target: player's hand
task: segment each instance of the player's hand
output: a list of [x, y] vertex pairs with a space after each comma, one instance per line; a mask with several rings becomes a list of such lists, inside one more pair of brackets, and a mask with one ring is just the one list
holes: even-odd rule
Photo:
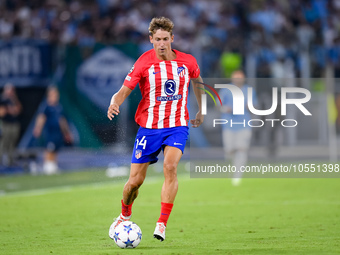
[[73, 144], [74, 139], [73, 138], [72, 134], [69, 132], [65, 134], [64, 135], [64, 142], [67, 144]]
[[204, 119], [204, 115], [201, 114], [201, 111], [198, 111], [196, 115], [196, 118], [192, 120], [190, 120], [190, 122], [193, 128], [197, 128], [198, 127], [203, 123]]
[[120, 113], [119, 109], [119, 105], [115, 103], [111, 104], [108, 108], [107, 116], [111, 121], [114, 117], [114, 115], [118, 115]]
[[38, 128], [34, 128], [33, 131], [33, 136], [36, 138], [40, 137], [41, 133], [42, 130]]

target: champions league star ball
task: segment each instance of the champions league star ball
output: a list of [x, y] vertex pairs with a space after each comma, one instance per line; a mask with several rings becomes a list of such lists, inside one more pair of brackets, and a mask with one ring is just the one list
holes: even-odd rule
[[115, 229], [113, 238], [118, 247], [123, 248], [136, 248], [139, 244], [142, 238], [142, 232], [138, 225], [135, 223], [131, 221], [127, 221], [120, 223]]

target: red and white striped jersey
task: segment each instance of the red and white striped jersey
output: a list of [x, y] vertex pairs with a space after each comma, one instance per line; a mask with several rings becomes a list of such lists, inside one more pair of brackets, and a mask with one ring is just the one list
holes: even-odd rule
[[200, 70], [196, 60], [192, 55], [186, 54], [176, 50], [172, 50], [176, 53], [176, 59], [169, 61], [159, 60], [156, 56], [156, 51], [153, 49], [146, 52], [136, 61], [129, 74], [125, 77], [124, 85], [133, 90], [139, 82], [142, 98], [138, 106], [135, 117], [135, 121], [144, 128], [157, 129], [182, 126], [187, 126], [189, 118], [187, 103], [189, 84], [191, 78], [196, 78], [200, 75]]

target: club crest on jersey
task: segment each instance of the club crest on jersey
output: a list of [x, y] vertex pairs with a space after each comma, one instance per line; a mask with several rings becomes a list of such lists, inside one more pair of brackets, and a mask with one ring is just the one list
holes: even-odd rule
[[177, 72], [179, 76], [179, 77], [183, 78], [185, 76], [186, 72], [185, 68], [183, 67], [179, 67], [177, 68]]
[[175, 94], [176, 90], [176, 82], [174, 80], [170, 79], [166, 81], [164, 85], [165, 94], [168, 96], [171, 96]]
[[135, 158], [138, 159], [142, 156], [142, 150], [136, 150], [135, 154]]

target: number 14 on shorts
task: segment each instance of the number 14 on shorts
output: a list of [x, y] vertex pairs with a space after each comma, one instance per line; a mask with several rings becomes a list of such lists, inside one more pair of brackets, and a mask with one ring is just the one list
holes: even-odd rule
[[146, 136], [143, 136], [139, 142], [139, 139], [136, 140], [136, 148], [137, 150], [138, 146], [143, 146], [143, 149], [147, 148], [146, 147], [147, 142], [146, 138], [145, 140]]

